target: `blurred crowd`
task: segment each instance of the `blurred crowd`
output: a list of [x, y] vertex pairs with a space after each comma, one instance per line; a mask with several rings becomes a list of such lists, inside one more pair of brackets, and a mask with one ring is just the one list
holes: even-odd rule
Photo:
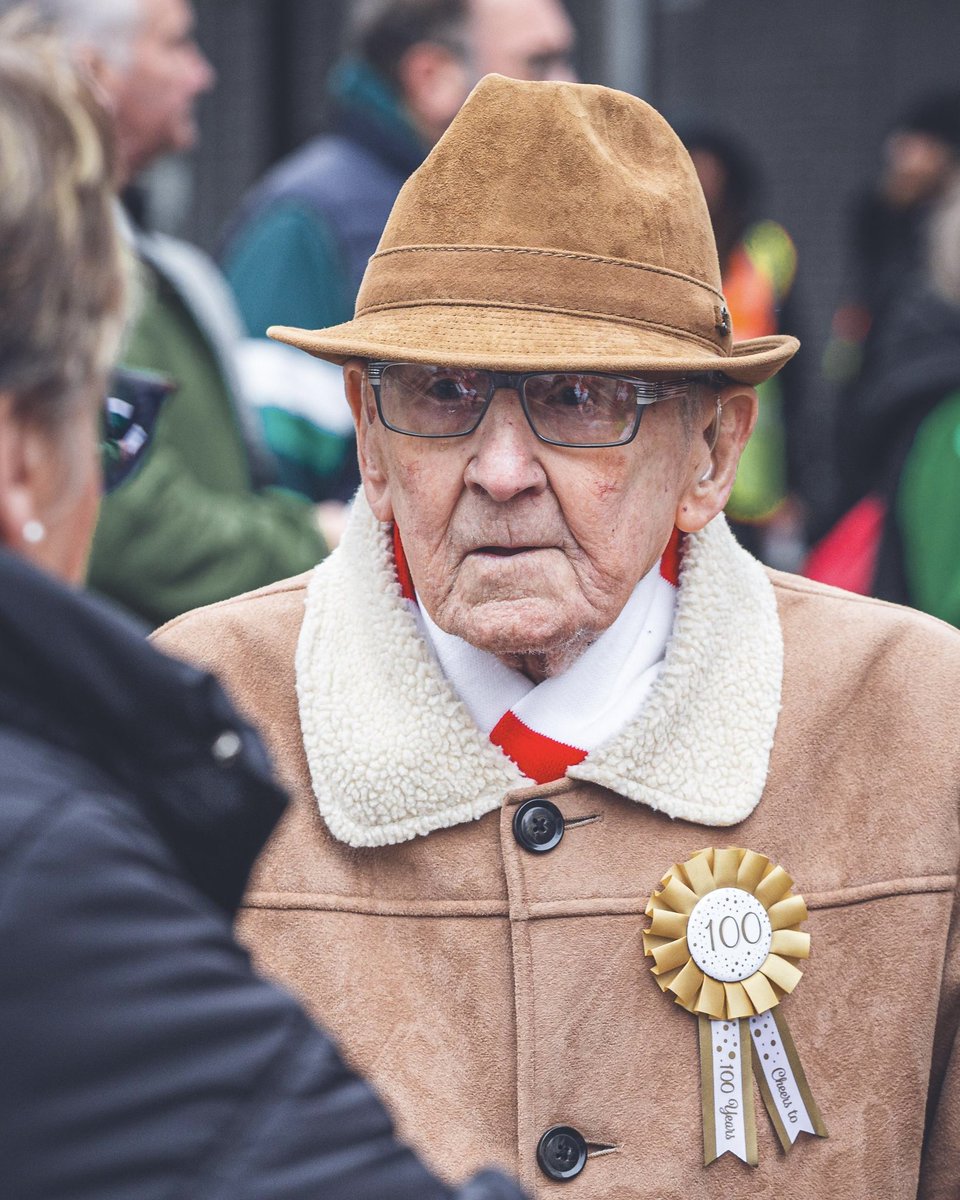
[[816, 542], [808, 569], [812, 577], [918, 608], [960, 626], [960, 561], [957, 536], [960, 432], [957, 388], [960, 383], [960, 262], [960, 90], [923, 95], [900, 116], [884, 141], [882, 165], [876, 181], [853, 202], [850, 218], [848, 289], [836, 313], [824, 364], [824, 379], [834, 416], [823, 451], [831, 485], [813, 504]]
[[[956, 355], [960, 295], [956, 275], [960, 221], [960, 90], [919, 97], [896, 121], [884, 141], [881, 170], [849, 204], [846, 281], [822, 363], [809, 363], [800, 355], [776, 379], [762, 386], [759, 423], [744, 454], [727, 514], [742, 543], [766, 563], [861, 593], [913, 606], [960, 625], [960, 554], [957, 536], [960, 427], [956, 423], [959, 376]], [[715, 230], [735, 336], [758, 336], [784, 330], [803, 335], [804, 317], [796, 299], [797, 251], [786, 229], [761, 215], [762, 181], [748, 150], [727, 132], [708, 128], [688, 131], [687, 144], [702, 183]]]
[[[120, 154], [117, 219], [137, 268], [135, 314], [122, 349], [123, 366], [142, 373], [140, 387], [167, 388], [148, 460], [128, 489], [104, 502], [89, 567], [89, 585], [156, 626], [188, 609], [306, 570], [336, 545], [359, 478], [352, 427], [337, 370], [265, 337], [270, 325], [315, 328], [350, 320], [365, 265], [403, 183], [435, 144], [477, 80], [490, 71], [524, 79], [575, 78], [575, 30], [560, 0], [362, 0], [347, 8], [342, 52], [328, 80], [328, 129], [270, 168], [236, 204], [215, 263], [194, 246], [151, 229], [139, 178], [155, 160], [196, 145], [195, 101], [217, 81], [196, 37], [189, 0], [37, 0], [33, 7], [92, 69], [111, 106]], [[889, 131], [876, 179], [850, 201], [846, 281], [822, 364], [803, 355], [761, 389], [760, 415], [727, 509], [741, 543], [767, 564], [919, 607], [960, 624], [960, 570], [953, 547], [956, 468], [954, 318], [960, 297], [960, 93], [920, 97]], [[735, 339], [804, 331], [803, 262], [790, 233], [765, 210], [764, 167], [735, 131], [704, 124], [681, 130], [700, 177], [715, 233]]]

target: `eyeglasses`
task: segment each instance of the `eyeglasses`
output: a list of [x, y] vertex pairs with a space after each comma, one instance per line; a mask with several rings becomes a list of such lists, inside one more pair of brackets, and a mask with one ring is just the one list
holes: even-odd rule
[[105, 492], [110, 492], [131, 476], [140, 463], [147, 448], [161, 405], [177, 386], [166, 377], [150, 372], [121, 367], [116, 369], [110, 383], [110, 394], [105, 398], [102, 417], [101, 452]]
[[688, 395], [692, 385], [706, 381], [704, 376], [667, 380], [647, 379], [601, 373], [551, 372], [520, 373], [373, 361], [366, 367], [381, 422], [393, 432], [424, 438], [466, 437], [477, 429], [497, 389], [506, 388], [516, 391], [529, 426], [541, 442], [562, 447], [595, 448], [625, 445], [635, 438], [644, 409], [655, 402]]

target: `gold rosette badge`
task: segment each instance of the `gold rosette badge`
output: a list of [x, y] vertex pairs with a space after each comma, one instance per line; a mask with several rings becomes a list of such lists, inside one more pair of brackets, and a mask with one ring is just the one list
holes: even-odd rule
[[788, 1151], [801, 1131], [826, 1137], [826, 1130], [810, 1091], [783, 1014], [775, 1011], [783, 997], [793, 992], [803, 975], [799, 964], [810, 956], [810, 935], [799, 928], [808, 916], [804, 899], [793, 891], [792, 877], [762, 854], [738, 848], [708, 849], [669, 869], [645, 909], [652, 922], [643, 935], [645, 954], [653, 959], [652, 972], [660, 988], [700, 1021], [701, 1094], [706, 1165], [728, 1151], [755, 1165], [757, 1161], [751, 1062], [756, 1061], [760, 1091], [783, 1148]]

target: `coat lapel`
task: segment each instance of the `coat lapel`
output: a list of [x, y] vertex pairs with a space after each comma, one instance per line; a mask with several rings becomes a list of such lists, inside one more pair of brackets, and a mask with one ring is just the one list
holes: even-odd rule
[[780, 707], [783, 666], [783, 639], [773, 587], [762, 565], [740, 547], [721, 516], [699, 534], [688, 537], [682, 565], [676, 618], [663, 669], [640, 719], [567, 772], [572, 777], [592, 781], [672, 817], [710, 826], [729, 826], [744, 820], [757, 807], [764, 788]]

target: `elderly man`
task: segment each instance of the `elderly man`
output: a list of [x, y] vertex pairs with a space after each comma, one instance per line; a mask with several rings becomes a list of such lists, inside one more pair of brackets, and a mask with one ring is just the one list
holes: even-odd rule
[[720, 515], [757, 410], [754, 387], [790, 359], [797, 342], [784, 335], [734, 343], [705, 204], [691, 162], [667, 124], [643, 102], [599, 87], [485, 79], [397, 202], [349, 323], [316, 331], [277, 329], [274, 335], [342, 364], [357, 427], [363, 488], [341, 548], [312, 574], [182, 619], [162, 636], [163, 645], [211, 665], [268, 736], [296, 802], [246, 898], [245, 934], [260, 961], [318, 1009], [393, 1105], [405, 1133], [441, 1172], [454, 1178], [490, 1156], [518, 1171], [534, 1196], [643, 1198], [949, 1197], [959, 1190], [958, 931], [951, 926], [957, 880], [960, 755], [955, 697], [960, 651], [956, 633], [923, 617], [767, 571], [736, 544]]

